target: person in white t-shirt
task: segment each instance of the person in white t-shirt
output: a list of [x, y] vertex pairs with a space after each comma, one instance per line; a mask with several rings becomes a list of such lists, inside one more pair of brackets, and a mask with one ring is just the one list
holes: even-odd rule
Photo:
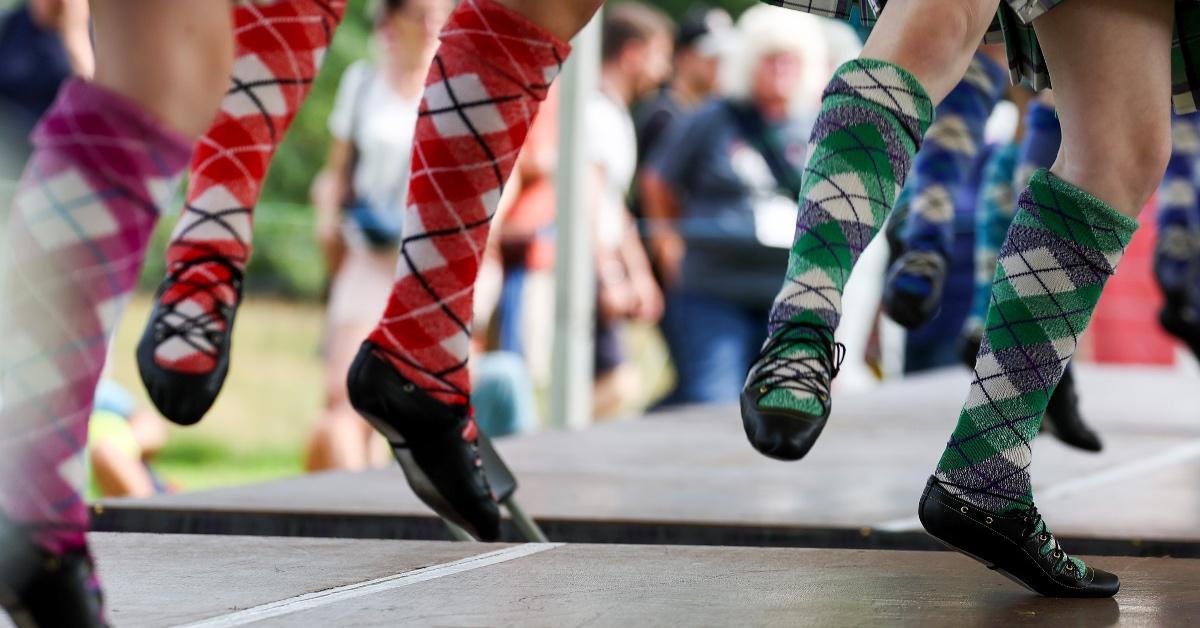
[[595, 411], [598, 417], [619, 411], [638, 389], [636, 374], [628, 368], [621, 330], [626, 319], [657, 323], [663, 312], [663, 299], [626, 202], [637, 168], [637, 139], [629, 105], [667, 79], [671, 68], [672, 24], [665, 15], [647, 5], [631, 2], [614, 6], [605, 14], [600, 89], [588, 103], [586, 136], [590, 175], [590, 211], [594, 221], [594, 241], [597, 269], [597, 310], [595, 372]]
[[326, 319], [325, 353], [325, 407], [310, 442], [306, 465], [310, 470], [367, 468], [372, 461], [372, 430], [348, 404], [345, 375], [362, 339], [371, 331], [385, 307], [397, 262], [399, 236], [407, 187], [414, 131], [425, 79], [437, 45], [437, 35], [452, 8], [452, 0], [382, 0], [375, 9], [375, 57], [352, 64], [343, 75], [328, 124], [333, 140], [325, 166], [314, 181], [311, 192], [316, 214], [316, 234], [327, 261], [332, 280]]

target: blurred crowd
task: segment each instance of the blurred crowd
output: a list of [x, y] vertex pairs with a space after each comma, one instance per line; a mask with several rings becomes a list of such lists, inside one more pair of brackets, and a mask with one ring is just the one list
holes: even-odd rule
[[[549, 386], [554, 306], [555, 215], [558, 210], [584, 212], [591, 222], [596, 282], [594, 412], [600, 418], [678, 404], [734, 403], [764, 337], [768, 314], [789, 256], [807, 144], [823, 87], [840, 64], [858, 55], [861, 36], [847, 24], [765, 6], [752, 7], [735, 21], [725, 10], [696, 4], [676, 22], [649, 4], [621, 1], [604, 11], [599, 89], [587, 99], [583, 135], [587, 157], [585, 207], [557, 208], [554, 186], [559, 142], [559, 95], [552, 92], [533, 128], [502, 200], [477, 290], [473, 401], [481, 429], [494, 436], [531, 431], [540, 425], [538, 395]], [[383, 311], [397, 262], [414, 127], [427, 70], [452, 0], [388, 0], [371, 5], [375, 52], [343, 73], [328, 125], [331, 142], [326, 162], [310, 188], [317, 242], [331, 272], [322, 347], [325, 403], [308, 444], [306, 464], [310, 470], [366, 468], [384, 463], [388, 454], [348, 403], [344, 376], [356, 351]], [[990, 281], [985, 232], [1004, 229], [978, 210], [987, 204], [1012, 208], [1013, 154], [1040, 114], [1027, 91], [1013, 87], [989, 122], [985, 146], [941, 209], [949, 239], [933, 252], [919, 244], [929, 207], [917, 207], [888, 227], [892, 256], [881, 237], [845, 294], [866, 304], [847, 308], [838, 338], [849, 347], [841, 386], [877, 381], [883, 369], [878, 312], [883, 309], [915, 332], [909, 336], [906, 371], [954, 364], [979, 327], [975, 280]], [[5, 144], [18, 147], [65, 77], [91, 72], [86, 15], [68, 9], [81, 3], [32, 0], [0, 15], [0, 106]], [[160, 422], [140, 411], [113, 382], [104, 383], [91, 429], [96, 493], [142, 495], [166, 489], [146, 464], [166, 438]], [[1162, 264], [1159, 282], [1175, 281], [1170, 321], [1182, 340], [1200, 336], [1200, 299], [1185, 288], [1200, 282], [1200, 266]], [[637, 358], [648, 338], [660, 337], [669, 351], [673, 385], [664, 393]], [[1185, 216], [1160, 247], [1160, 258], [1195, 245], [1195, 216]], [[1166, 198], [1195, 197], [1193, 160], [1177, 167]], [[1177, 142], [1198, 144], [1194, 120], [1177, 132]], [[8, 153], [3, 175], [10, 180], [24, 155]], [[1007, 181], [1008, 186], [987, 186], [988, 175]]]

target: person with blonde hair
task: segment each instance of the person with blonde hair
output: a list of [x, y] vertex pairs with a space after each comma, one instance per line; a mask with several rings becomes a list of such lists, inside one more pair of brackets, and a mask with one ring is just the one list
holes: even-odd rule
[[658, 258], [668, 302], [663, 328], [677, 373], [675, 389], [664, 403], [732, 403], [758, 347], [759, 336], [777, 286], [777, 267], [787, 259], [788, 236], [798, 207], [799, 179], [807, 140], [806, 107], [815, 86], [827, 77], [827, 49], [819, 19], [761, 6], [747, 11], [738, 21], [736, 42], [729, 47], [721, 69], [723, 95], [678, 121], [649, 158], [644, 184], [647, 215], [669, 218], [650, 222], [651, 239], [678, 241], [678, 255]]

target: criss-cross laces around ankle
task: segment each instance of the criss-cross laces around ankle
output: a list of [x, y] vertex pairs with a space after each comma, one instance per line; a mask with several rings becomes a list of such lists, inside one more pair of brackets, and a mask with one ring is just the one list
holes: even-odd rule
[[[231, 332], [230, 325], [236, 303], [228, 304], [218, 292], [226, 284], [235, 291], [235, 299], [240, 299], [243, 279], [242, 271], [222, 257], [205, 257], [178, 263], [173, 267], [159, 290], [159, 303], [153, 323], [155, 345], [160, 345], [173, 337], [179, 337], [195, 351], [217, 360], [224, 335]], [[202, 314], [191, 316], [183, 315], [178, 309], [180, 304], [193, 299], [200, 293], [206, 293], [218, 306], [213, 308], [207, 308]], [[181, 279], [196, 267], [209, 264], [222, 265], [229, 274], [228, 279]], [[182, 282], [191, 290], [187, 294], [168, 303], [163, 302], [162, 295]], [[210, 346], [203, 346], [195, 339], [199, 336], [204, 338]]]
[[[828, 402], [832, 380], [838, 375], [846, 353], [846, 346], [835, 342], [833, 331], [827, 326], [813, 323], [787, 321], [770, 337], [753, 362], [754, 368], [747, 388], [754, 389], [764, 395], [774, 390], [787, 389], [814, 396], [825, 406]], [[798, 350], [798, 346], [808, 346], [813, 350]]]
[[1058, 540], [1049, 529], [1036, 507], [1032, 506], [1029, 510], [1021, 514], [1021, 518], [1027, 525], [1025, 536], [1029, 539], [1036, 539], [1039, 544], [1039, 554], [1044, 557], [1048, 555], [1055, 561], [1054, 565], [1055, 573], [1060, 574], [1065, 570], [1077, 579], [1082, 579], [1084, 575], [1083, 570], [1077, 568], [1079, 562], [1073, 559], [1064, 551]]

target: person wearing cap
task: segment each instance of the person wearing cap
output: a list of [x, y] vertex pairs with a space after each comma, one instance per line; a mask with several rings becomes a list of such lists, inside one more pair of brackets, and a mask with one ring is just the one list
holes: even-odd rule
[[761, 343], [759, 327], [765, 324], [778, 283], [778, 267], [785, 263], [797, 209], [798, 183], [809, 134], [808, 83], [828, 77], [828, 52], [820, 19], [761, 6], [744, 13], [737, 25], [736, 45], [729, 46], [720, 63], [721, 95], [677, 120], [650, 154], [643, 179], [648, 232], [656, 247], [658, 267], [668, 301], [662, 326], [676, 371], [676, 388], [664, 403], [732, 403], [737, 397], [746, 372]]

